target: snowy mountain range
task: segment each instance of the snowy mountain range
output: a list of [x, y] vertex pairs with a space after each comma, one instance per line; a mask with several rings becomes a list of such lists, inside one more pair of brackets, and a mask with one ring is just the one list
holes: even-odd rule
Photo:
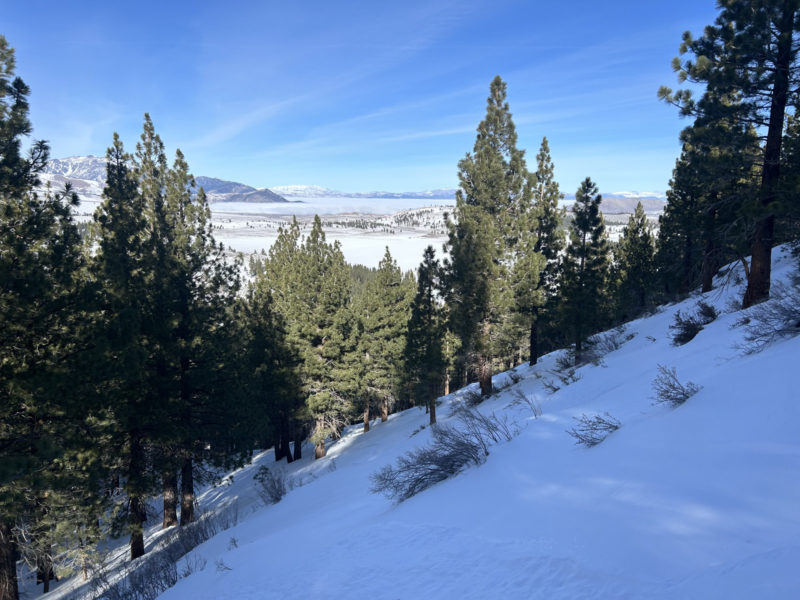
[[[433, 201], [454, 201], [456, 188], [445, 188], [413, 192], [390, 192], [384, 191], [362, 192], [345, 192], [314, 185], [299, 185], [277, 186], [270, 188], [257, 188], [241, 183], [205, 176], [196, 176], [197, 184], [203, 187], [211, 202], [276, 203], [296, 202], [309, 199], [332, 198], [367, 199], [429, 199]], [[99, 199], [105, 180], [106, 158], [89, 155], [50, 160], [43, 174], [43, 181], [59, 187], [68, 181], [79, 194], [90, 197], [95, 196]], [[642, 202], [645, 211], [653, 213], [663, 211], [665, 196], [657, 193], [617, 192], [603, 195], [602, 211], [607, 214], [632, 213], [637, 202]], [[565, 194], [564, 203], [568, 204], [574, 201], [574, 194]]]
[[425, 198], [445, 200], [454, 200], [456, 188], [447, 188], [414, 192], [396, 192], [376, 191], [359, 193], [338, 191], [314, 185], [290, 185], [288, 186], [276, 186], [269, 189], [287, 198], [362, 198], [392, 198], [396, 199], [409, 198]]

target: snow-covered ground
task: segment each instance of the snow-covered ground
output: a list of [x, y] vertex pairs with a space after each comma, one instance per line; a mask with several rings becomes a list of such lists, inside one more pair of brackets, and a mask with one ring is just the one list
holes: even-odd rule
[[[443, 213], [450, 208], [446, 205], [430, 207], [431, 199], [341, 198], [307, 198], [299, 202], [274, 204], [262, 203], [211, 203], [215, 239], [236, 251], [247, 254], [267, 252], [276, 239], [278, 227], [288, 225], [293, 217], [297, 218], [304, 232], [308, 233], [314, 215], [320, 215], [328, 242], [339, 241], [345, 258], [349, 263], [377, 267], [387, 246], [402, 270], [416, 270], [428, 245], [433, 245], [439, 254], [444, 240]], [[409, 215], [418, 217], [412, 222], [408, 222]]]
[[[305, 459], [280, 467], [298, 485], [276, 505], [262, 506], [251, 478], [260, 464], [275, 468], [271, 453], [260, 454], [252, 465], [232, 474], [232, 483], [206, 491], [199, 500], [204, 511], [236, 501], [241, 521], [195, 549], [182, 563], [198, 567], [160, 597], [165, 599], [258, 598], [658, 598], [800, 598], [800, 406], [796, 372], [800, 350], [800, 337], [780, 341], [751, 356], [736, 349], [743, 329], [731, 327], [743, 313], [731, 309], [743, 290], [728, 277], [728, 284], [702, 298], [724, 313], [684, 346], [672, 346], [670, 327], [676, 310], [692, 311], [699, 296], [629, 324], [620, 339], [631, 338], [596, 364], [577, 369], [572, 377], [557, 368], [560, 351], [544, 357], [535, 367], [516, 367], [520, 381], [478, 406], [481, 411], [507, 417], [520, 432], [513, 440], [492, 447], [487, 462], [438, 484], [397, 506], [370, 491], [370, 475], [402, 454], [429, 441], [428, 418], [420, 408], [397, 413], [365, 434], [355, 425], [329, 447], [328, 456], [315, 462], [308, 447]], [[607, 413], [621, 421], [622, 427], [593, 449], [576, 445], [565, 431], [576, 424], [572, 417]], [[677, 409], [654, 403], [652, 386], [660, 365], [676, 369], [680, 381], [696, 383], [703, 388]], [[786, 279], [796, 267], [783, 249], [775, 251], [774, 279]], [[463, 390], [441, 399], [440, 422], [449, 422], [452, 409], [463, 402]], [[541, 406], [542, 415], [536, 418], [519, 394]], [[495, 376], [496, 386], [509, 381], [508, 373]]]

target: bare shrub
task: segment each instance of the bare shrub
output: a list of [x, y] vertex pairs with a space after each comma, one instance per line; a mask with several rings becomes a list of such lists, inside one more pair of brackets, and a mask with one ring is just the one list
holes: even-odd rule
[[592, 447], [604, 441], [608, 436], [619, 428], [622, 424], [607, 412], [603, 415], [588, 416], [584, 413], [579, 417], [573, 417], [577, 422], [577, 426], [565, 431], [570, 435], [576, 439], [576, 444], [580, 444], [588, 447]]
[[485, 454], [478, 443], [467, 434], [447, 425], [437, 424], [431, 427], [433, 436], [431, 445], [418, 448], [398, 458], [396, 467], [388, 465], [371, 476], [372, 492], [381, 493], [398, 502], [402, 502], [434, 484], [456, 474], [469, 464], [481, 464], [485, 459]]
[[489, 454], [488, 447], [502, 441], [510, 441], [513, 436], [506, 417], [498, 418], [493, 412], [490, 417], [476, 410], [472, 410], [465, 408], [460, 408], [455, 413], [456, 417], [461, 425], [462, 430], [480, 445], [486, 456]]
[[568, 370], [564, 375], [557, 374], [558, 378], [565, 387], [580, 380], [582, 376], [578, 374], [574, 368]]
[[464, 391], [461, 396], [466, 406], [474, 407], [481, 403], [482, 399], [481, 392], [475, 389], [471, 388]]
[[552, 380], [547, 379], [543, 381], [542, 385], [552, 394], [556, 392], [562, 388], [559, 386]]
[[486, 416], [470, 408], [462, 408], [457, 413], [457, 418], [461, 428], [446, 424], [437, 424], [430, 426], [433, 438], [430, 444], [411, 451], [398, 458], [396, 466], [387, 465], [371, 475], [371, 492], [380, 493], [398, 502], [402, 502], [427, 488], [456, 474], [468, 466], [481, 464], [486, 460], [489, 446], [502, 440], [511, 440], [512, 433], [506, 421], [493, 416]]
[[533, 413], [534, 417], [538, 419], [542, 414], [541, 406], [531, 397], [527, 396], [525, 393], [518, 389], [514, 389], [513, 394], [514, 398], [510, 404], [510, 406], [514, 406], [525, 403]]
[[267, 467], [262, 465], [258, 469], [253, 478], [257, 485], [257, 491], [262, 500], [268, 505], [275, 504], [279, 502], [287, 492], [287, 483], [285, 471], [279, 470], [272, 471]]
[[745, 326], [744, 344], [739, 347], [747, 354], [757, 353], [776, 340], [800, 334], [800, 284], [789, 286], [776, 283], [771, 292], [771, 296], [769, 300], [754, 307], [736, 324]]
[[587, 347], [583, 353], [583, 360], [587, 362], [598, 363], [606, 355], [618, 349], [627, 342], [631, 340], [635, 337], [635, 333], [626, 334], [626, 327], [621, 325], [612, 330], [592, 336], [587, 341]]
[[185, 578], [196, 572], [204, 570], [207, 564], [207, 561], [202, 555], [195, 554], [185, 557], [180, 572], [180, 577]]
[[565, 371], [572, 370], [574, 366], [574, 354], [569, 351], [565, 351], [555, 360], [556, 367], [558, 371]]
[[215, 561], [216, 571], [219, 573], [227, 572], [232, 570], [232, 568], [227, 565], [222, 559], [218, 559]]
[[653, 382], [653, 389], [655, 393], [655, 401], [658, 403], [666, 403], [676, 407], [682, 404], [690, 397], [699, 391], [702, 387], [692, 382], [683, 384], [678, 380], [676, 369], [658, 365], [659, 374]]
[[684, 314], [679, 311], [676, 312], [672, 324], [668, 327], [674, 332], [672, 337], [673, 341], [673, 345], [679, 346], [687, 343], [693, 339], [706, 325], [717, 319], [718, 315], [717, 311], [713, 306], [702, 301], [698, 301], [694, 314]]
[[178, 574], [176, 565], [166, 551], [148, 553], [146, 559], [140, 559], [130, 564], [125, 570], [123, 576], [113, 581], [102, 572], [97, 573], [93, 578], [91, 586], [94, 597], [101, 597], [107, 600], [153, 600], [178, 582]]
[[712, 305], [700, 300], [697, 304], [697, 316], [704, 325], [713, 322], [719, 317], [719, 313], [716, 308]]

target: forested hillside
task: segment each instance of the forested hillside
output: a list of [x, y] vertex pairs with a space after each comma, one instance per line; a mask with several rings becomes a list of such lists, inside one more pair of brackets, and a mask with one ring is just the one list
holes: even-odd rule
[[[788, 380], [800, 325], [796, 282], [800, 217], [800, 4], [795, 0], [721, 2], [718, 18], [698, 38], [687, 32], [672, 66], [693, 91], [661, 88], [657, 95], [688, 119], [657, 233], [639, 204], [617, 242], [609, 240], [598, 183], [586, 176], [567, 212], [547, 136], [534, 153], [521, 148], [512, 110], [513, 83], [494, 77], [472, 147], [455, 166], [460, 181], [443, 248], [427, 247], [416, 272], [403, 272], [387, 248], [376, 269], [347, 263], [339, 243], [327, 241], [319, 216], [305, 235], [296, 222], [281, 228], [268, 255], [232, 258], [215, 239], [207, 196], [179, 148], [170, 159], [148, 112], [137, 141], [109, 132], [103, 197], [88, 226], [79, 228], [72, 215], [79, 198], [73, 188], [40, 186], [50, 150], [47, 142], [31, 139], [27, 85], [17, 76], [14, 49], [0, 36], [0, 600], [18, 600], [20, 587], [44, 591], [70, 576], [93, 580], [80, 593], [115, 596], [107, 549], [122, 538], [131, 567], [181, 559], [213, 534], [198, 507], [198, 493], [234, 469], [260, 469], [250, 491], [287, 485], [274, 473], [308, 474], [340, 486], [316, 481], [252, 520], [270, 533], [237, 533], [256, 549], [276, 531], [276, 546], [258, 560], [230, 541], [246, 579], [225, 558], [196, 578], [209, 588], [175, 587], [174, 594], [248, 597], [344, 594], [355, 576], [348, 561], [373, 553], [358, 579], [361, 593], [423, 595], [425, 586], [404, 585], [397, 566], [410, 561], [439, 595], [528, 595], [542, 584], [550, 597], [573, 597], [599, 586], [603, 597], [703, 593], [717, 581], [733, 592], [738, 574], [752, 575], [772, 555], [774, 587], [751, 587], [778, 596], [793, 588], [788, 565], [799, 554], [787, 532], [797, 532], [790, 504], [798, 494], [787, 473], [798, 466], [787, 426], [795, 421]], [[439, 503], [377, 504], [367, 487], [401, 501], [473, 464], [483, 464], [491, 453], [487, 476], [470, 472], [425, 494]], [[550, 442], [566, 428], [564, 417], [578, 417], [570, 432], [583, 443], [620, 428], [589, 460]], [[131, 575], [127, 597], [155, 597], [178, 578], [149, 586]], [[305, 550], [343, 557], [330, 563], [315, 555], [309, 576], [285, 562], [299, 561]], [[643, 575], [598, 558], [608, 543], [619, 561], [641, 557]], [[589, 520], [574, 507], [599, 502], [606, 489], [615, 506]], [[552, 522], [567, 526], [581, 522], [576, 550], [554, 532]], [[343, 546], [344, 524], [361, 515], [369, 526]], [[518, 579], [507, 566], [486, 564], [507, 550], [516, 571], [539, 573]], [[678, 407], [674, 413], [642, 403], [652, 385], [657, 402]], [[407, 438], [423, 431], [417, 440], [433, 446], [405, 455]], [[760, 486], [775, 493], [734, 498], [734, 490]], [[157, 548], [152, 528], [155, 509], [165, 542]], [[433, 512], [459, 522], [435, 530]], [[466, 519], [486, 519], [480, 531], [460, 528]], [[425, 505], [425, 525], [413, 525], [415, 506]], [[749, 410], [768, 420], [748, 431]], [[483, 541], [467, 563], [462, 549]], [[269, 588], [273, 566], [285, 579]], [[492, 516], [467, 516], [485, 504]], [[573, 507], [559, 513], [554, 497]], [[663, 563], [651, 548], [666, 546]], [[636, 454], [631, 471], [620, 465]]]

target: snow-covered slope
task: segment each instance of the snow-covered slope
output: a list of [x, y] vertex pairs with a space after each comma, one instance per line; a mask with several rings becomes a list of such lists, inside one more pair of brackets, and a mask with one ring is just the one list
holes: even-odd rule
[[[179, 573], [196, 568], [160, 597], [165, 599], [258, 598], [638, 598], [753, 598], [800, 598], [800, 405], [796, 373], [800, 348], [800, 336], [777, 342], [757, 354], [745, 355], [734, 347], [742, 340], [742, 328], [731, 327], [743, 314], [731, 308], [742, 292], [734, 272], [702, 298], [724, 313], [684, 346], [672, 346], [669, 326], [676, 311], [692, 311], [696, 297], [629, 324], [619, 339], [628, 340], [597, 363], [570, 372], [558, 371], [559, 352], [544, 357], [535, 367], [520, 366], [513, 371], [521, 380], [480, 405], [479, 410], [508, 418], [520, 432], [513, 440], [493, 446], [486, 463], [440, 483], [397, 506], [370, 491], [370, 474], [431, 439], [426, 414], [418, 408], [394, 415], [365, 434], [356, 425], [330, 446], [327, 457], [279, 466], [296, 485], [279, 504], [265, 507], [258, 502], [252, 477], [260, 463], [276, 469], [271, 453], [260, 454], [255, 463], [233, 474], [231, 484], [207, 491], [200, 499], [205, 510], [237, 501], [241, 522], [195, 549], [179, 566]], [[576, 424], [572, 417], [607, 413], [621, 421], [622, 427], [593, 449], [577, 446], [565, 431]], [[703, 388], [677, 409], [654, 403], [652, 386], [660, 364], [675, 369], [681, 382], [694, 382]], [[783, 249], [774, 251], [774, 279], [786, 279], [796, 267]], [[452, 423], [451, 410], [463, 402], [464, 389], [440, 400], [439, 421]], [[520, 395], [542, 407], [537, 419]], [[500, 388], [512, 379], [509, 372], [494, 378]]]
[[[556, 372], [556, 352], [535, 365], [516, 368], [523, 380], [480, 406], [482, 411], [508, 415], [522, 431], [512, 441], [494, 447], [487, 461], [396, 506], [369, 491], [369, 475], [404, 452], [429, 440], [426, 416], [419, 408], [403, 412], [364, 435], [357, 426], [331, 447], [328, 458], [289, 465], [289, 476], [315, 480], [290, 492], [279, 504], [257, 510], [249, 519], [193, 551], [210, 565], [181, 581], [162, 598], [493, 598], [800, 598], [800, 433], [800, 404], [795, 373], [800, 352], [800, 336], [777, 343], [758, 354], [746, 356], [733, 347], [742, 337], [741, 329], [730, 327], [742, 314], [728, 311], [685, 346], [672, 346], [669, 328], [676, 310], [692, 309], [696, 298], [629, 325], [625, 334], [635, 336], [596, 365], [578, 368], [573, 384], [563, 385]], [[622, 421], [622, 427], [594, 449], [577, 446], [564, 431], [574, 425], [573, 416], [607, 412]], [[677, 368], [678, 377], [703, 388], [678, 409], [653, 402], [652, 384], [659, 364]], [[724, 311], [742, 291], [732, 284], [703, 298]], [[784, 252], [776, 251], [775, 278], [785, 277], [794, 267]], [[524, 404], [512, 404], [517, 391], [539, 404], [544, 412], [537, 420]], [[459, 393], [443, 399], [442, 420], [460, 400]], [[252, 469], [236, 476], [239, 491], [246, 489]], [[231, 570], [214, 568], [219, 560]]]

